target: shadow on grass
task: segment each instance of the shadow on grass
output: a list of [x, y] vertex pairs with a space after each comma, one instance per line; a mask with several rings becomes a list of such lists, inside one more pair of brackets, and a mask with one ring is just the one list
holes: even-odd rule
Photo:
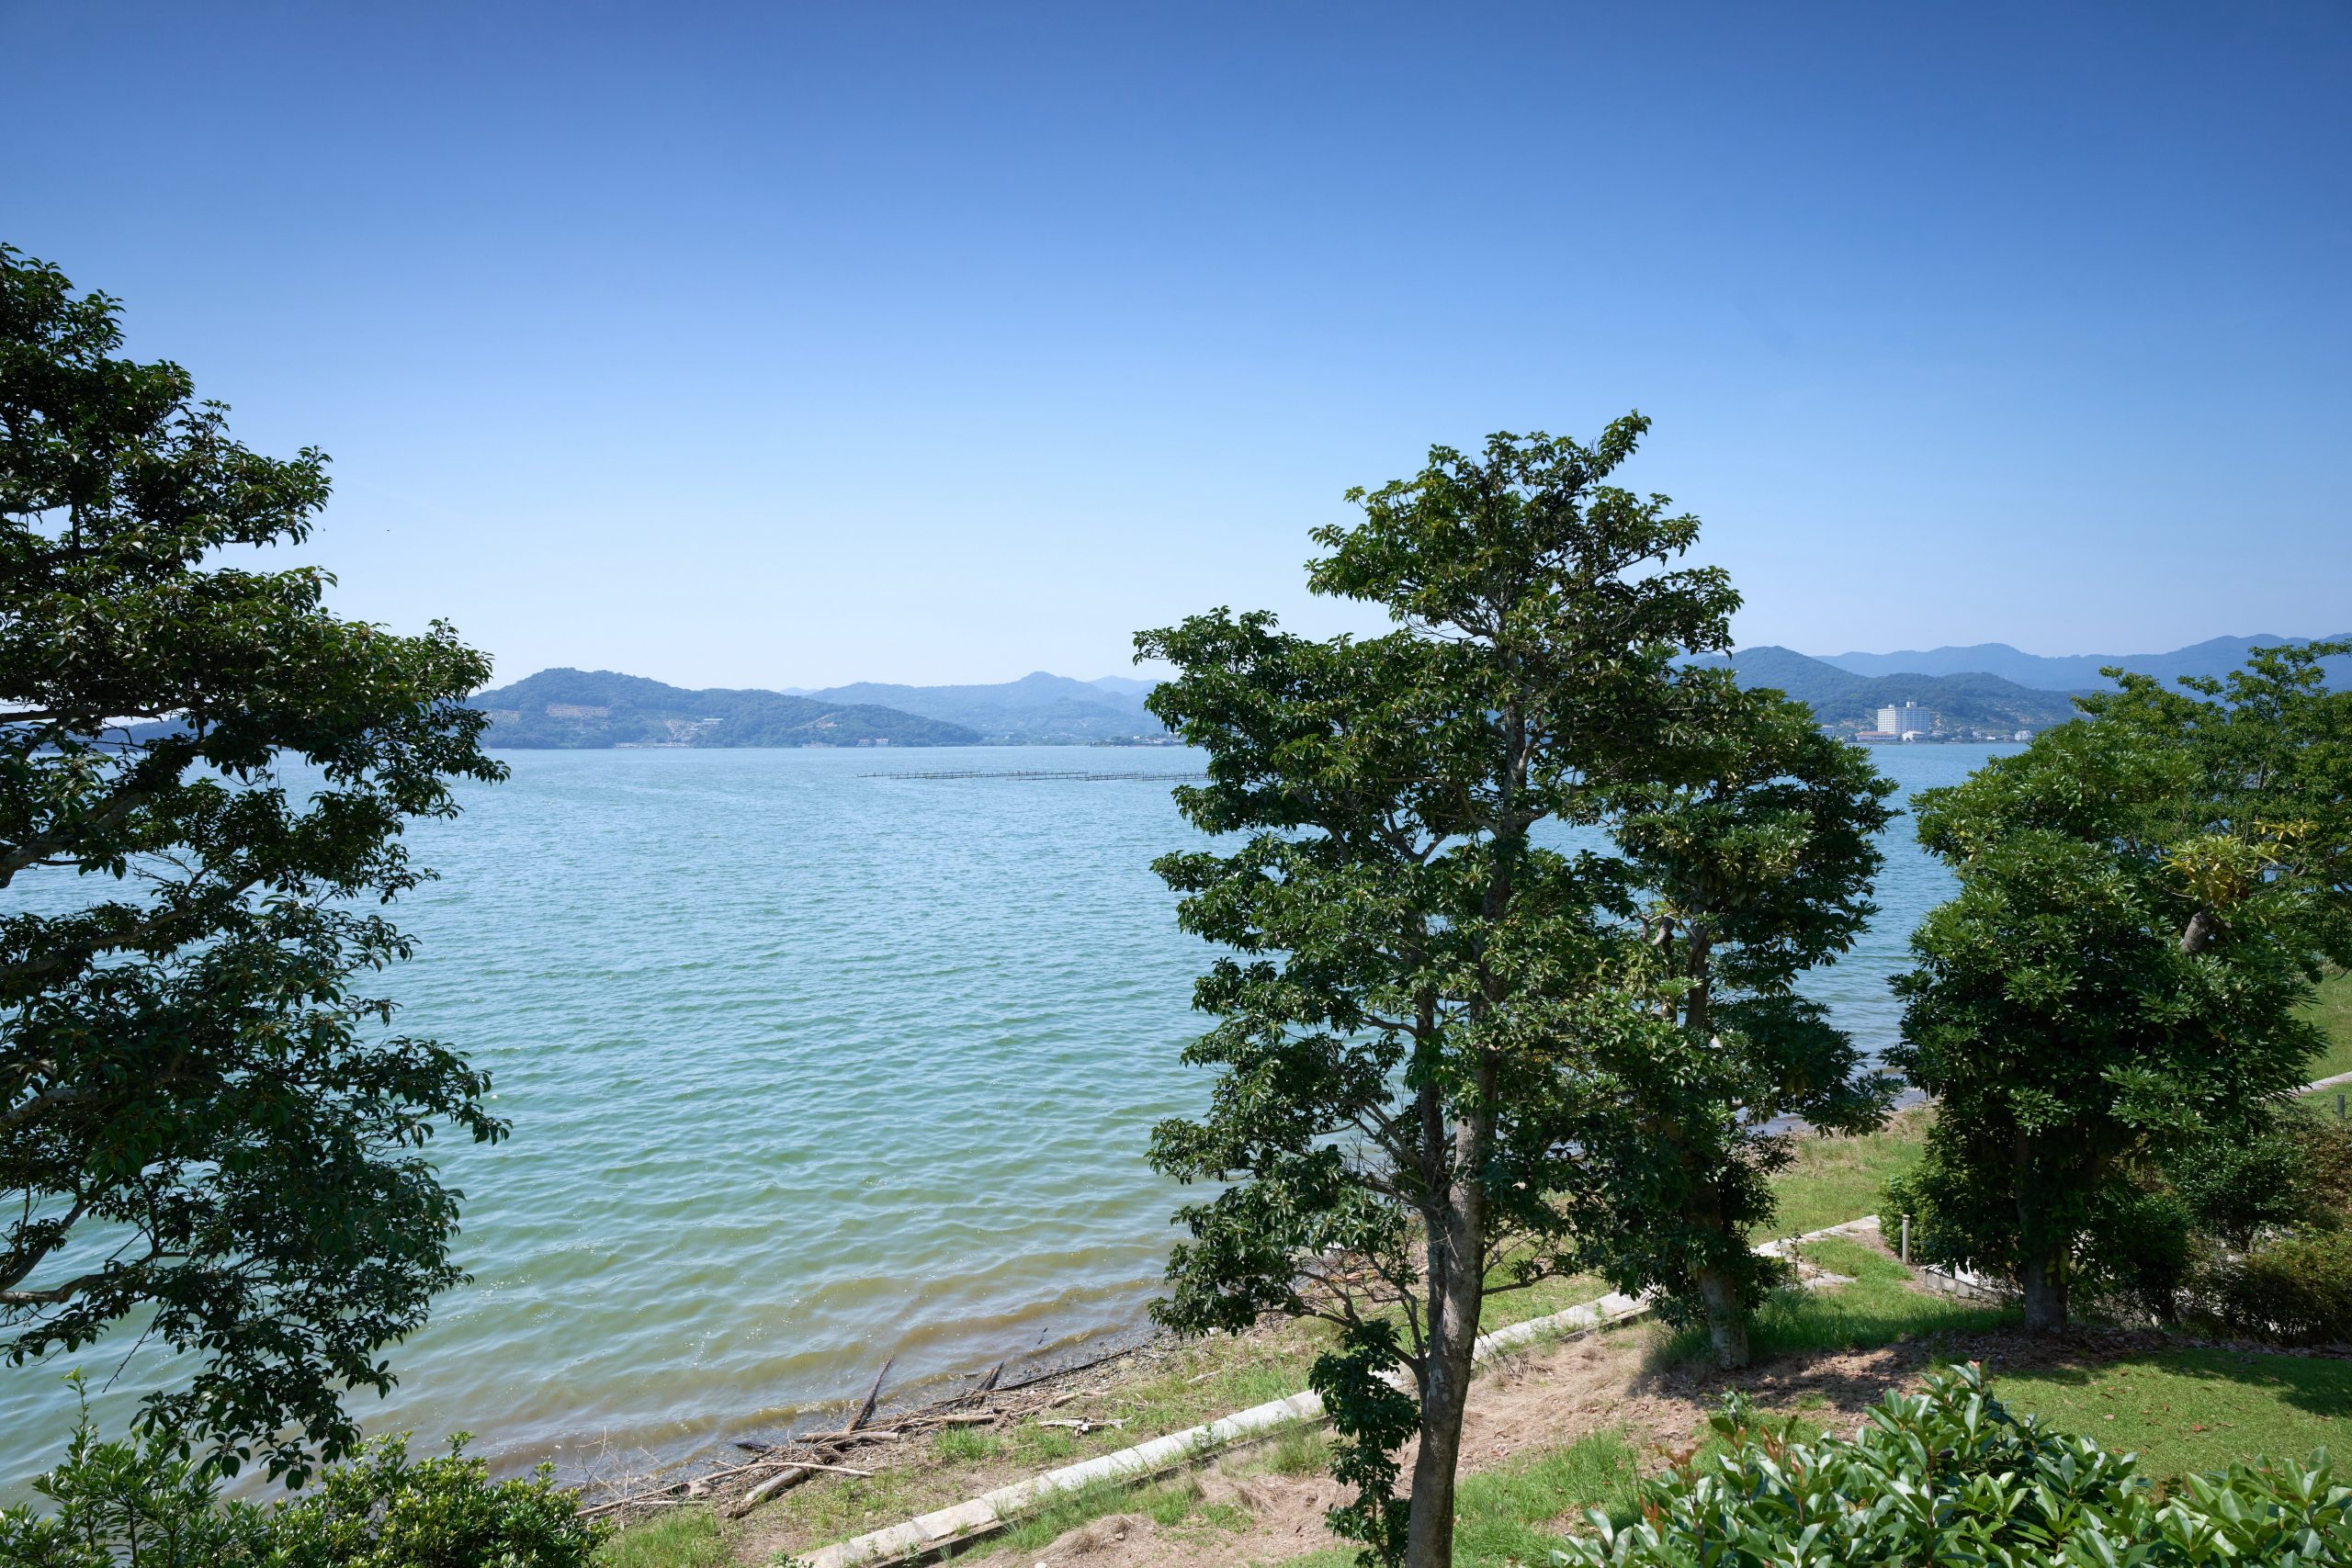
[[[2129, 1359], [2125, 1365], [2145, 1365], [2185, 1379], [2256, 1391], [2307, 1414], [2329, 1419], [2352, 1419], [2352, 1361], [2325, 1358], [2217, 1348], [2188, 1348]], [[2113, 1376], [2112, 1366], [2036, 1368], [2033, 1381], [2068, 1388], [2083, 1388]], [[2347, 1435], [2346, 1451], [2352, 1454], [2352, 1435]]]
[[[1751, 1349], [1758, 1361], [1775, 1356], [1851, 1352], [1944, 1335], [1973, 1335], [2018, 1327], [2017, 1311], [1965, 1303], [1919, 1290], [1906, 1267], [1875, 1249], [1838, 1238], [1828, 1238], [1805, 1246], [1803, 1255], [1820, 1268], [1851, 1278], [1853, 1283], [1816, 1290], [1791, 1289], [1775, 1293], [1756, 1314], [1751, 1325]], [[1656, 1354], [1661, 1365], [1701, 1359], [1711, 1353], [1705, 1328], [1693, 1325], [1667, 1336]]]

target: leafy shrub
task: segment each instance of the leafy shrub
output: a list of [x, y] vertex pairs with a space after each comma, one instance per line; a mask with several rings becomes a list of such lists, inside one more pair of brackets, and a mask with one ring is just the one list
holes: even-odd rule
[[2234, 1331], [2290, 1343], [2324, 1343], [2352, 1340], [2352, 1231], [2307, 1229], [2266, 1241], [2244, 1255], [2215, 1265], [2201, 1280], [2204, 1313]]
[[[2085, 1221], [2064, 1262], [2075, 1304], [2129, 1319], [2143, 1314], [2166, 1324], [2187, 1316], [2255, 1337], [2295, 1342], [2352, 1340], [2351, 1240], [2330, 1242], [2326, 1235], [2352, 1230], [2352, 1127], [2296, 1106], [2278, 1107], [2257, 1132], [2245, 1137], [2206, 1137], [2183, 1143], [2154, 1162], [2134, 1161], [2105, 1189], [2085, 1200]], [[1912, 1216], [1912, 1256], [1920, 1261], [1973, 1268], [2015, 1283], [2015, 1258], [1977, 1244], [2003, 1223], [1983, 1205], [1986, 1193], [1917, 1170], [1888, 1183], [1881, 1212]]]
[[2307, 1222], [2332, 1228], [2352, 1223], [2352, 1123], [2302, 1108], [2290, 1125], [2299, 1151], [2295, 1180]]
[[586, 1568], [607, 1529], [578, 1517], [575, 1494], [557, 1488], [544, 1465], [531, 1478], [492, 1481], [483, 1461], [463, 1456], [463, 1435], [452, 1439], [448, 1454], [413, 1462], [401, 1438], [368, 1443], [357, 1460], [326, 1469], [316, 1489], [269, 1507], [218, 1497], [215, 1474], [167, 1435], [150, 1434], [139, 1441], [98, 1441], [85, 1411], [62, 1464], [34, 1481], [34, 1489], [57, 1506], [47, 1515], [26, 1504], [0, 1510], [0, 1562], [11, 1568]]
[[2194, 1227], [2233, 1248], [2244, 1249], [2265, 1232], [2306, 1224], [2334, 1229], [2352, 1214], [2352, 1127], [2292, 1102], [2274, 1109], [2266, 1126], [2250, 1137], [2201, 1139], [2173, 1151], [2161, 1162], [2165, 1179], [2187, 1204]]
[[175, 1439], [153, 1432], [138, 1442], [98, 1441], [85, 1408], [62, 1464], [34, 1480], [33, 1489], [57, 1505], [54, 1514], [43, 1515], [28, 1504], [0, 1509], [0, 1562], [17, 1568], [205, 1568], [267, 1562], [269, 1512], [246, 1502], [219, 1503], [213, 1472], [183, 1454]]
[[1569, 1542], [1553, 1561], [1577, 1568], [1819, 1568], [1846, 1564], [1969, 1562], [2008, 1568], [2172, 1568], [2176, 1565], [2233, 1563], [2301, 1568], [2352, 1564], [2352, 1489], [2335, 1484], [2324, 1451], [2307, 1468], [2262, 1462], [2187, 1481], [2181, 1493], [2162, 1501], [2136, 1472], [2135, 1460], [2012, 1416], [1986, 1389], [1974, 1365], [1933, 1376], [1918, 1395], [1889, 1394], [1853, 1439], [1795, 1440], [1793, 1420], [1773, 1425], [1735, 1394], [1713, 1423], [1726, 1445], [1719, 1454], [1685, 1463], [1644, 1490], [1640, 1519], [1619, 1528], [1602, 1512], [1590, 1515], [1599, 1538]]
[[2080, 1305], [2104, 1299], [2168, 1324], [2177, 1317], [2180, 1292], [2189, 1283], [2200, 1253], [2210, 1250], [2210, 1244], [2200, 1245], [2195, 1212], [2176, 1190], [2116, 1182], [2094, 1198], [2092, 1222], [2070, 1259], [2071, 1286]]

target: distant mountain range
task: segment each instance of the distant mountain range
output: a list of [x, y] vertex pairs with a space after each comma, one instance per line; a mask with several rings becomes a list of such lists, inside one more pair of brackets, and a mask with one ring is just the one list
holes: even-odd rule
[[[2109, 665], [2154, 676], [2167, 682], [2183, 675], [2222, 676], [2242, 666], [2252, 649], [2323, 640], [2261, 636], [2217, 638], [2164, 654], [2036, 656], [2002, 643], [1882, 654], [1855, 652], [1818, 659], [1772, 645], [1743, 649], [1728, 657], [1743, 686], [1771, 686], [1810, 705], [1822, 724], [1849, 731], [1873, 727], [1878, 708], [1912, 703], [1938, 713], [1948, 729], [2000, 733], [2049, 728], [2075, 717], [2074, 694], [2114, 687], [2098, 672]], [[2331, 683], [2352, 682], [2352, 656], [2326, 661]], [[1724, 655], [1702, 662], [1724, 662]]]
[[1140, 701], [1150, 683], [1114, 677], [1096, 685], [1041, 672], [1000, 685], [916, 687], [865, 683], [806, 694], [732, 689], [688, 690], [627, 674], [564, 668], [544, 671], [506, 686], [477, 694], [470, 702], [493, 716], [486, 744], [493, 748], [570, 749], [646, 747], [958, 746], [989, 743], [1064, 743], [1140, 739], [1164, 732]]
[[646, 746], [775, 747], [874, 745], [944, 746], [978, 744], [982, 736], [967, 728], [871, 705], [834, 703], [766, 691], [717, 689], [692, 691], [630, 675], [565, 668], [544, 671], [504, 687], [476, 694], [470, 703], [493, 716], [485, 744], [497, 749], [601, 749]]
[[[1087, 682], [1042, 671], [1002, 683], [923, 686], [864, 682], [817, 690], [687, 690], [626, 674], [558, 668], [471, 698], [495, 716], [488, 742], [494, 747], [580, 749], [621, 746], [767, 747], [885, 745], [1066, 744], [1166, 739], [1165, 729], [1143, 704], [1154, 682], [1118, 675]], [[1817, 659], [1773, 645], [1743, 649], [1727, 658], [1743, 685], [1775, 687], [1811, 705], [1823, 725], [1850, 733], [1873, 727], [1878, 707], [1912, 703], [1940, 715], [1948, 730], [2005, 735], [2062, 724], [2075, 716], [2070, 694], [2104, 687], [2098, 668], [2114, 664], [2169, 680], [2182, 674], [2222, 675], [2242, 665], [2249, 649], [2308, 639], [2258, 637], [2217, 638], [2160, 655], [2038, 657], [2000, 643], [1885, 654], [1854, 652]], [[2331, 682], [2352, 682], [2352, 657], [2329, 661]]]
[[[1905, 672], [1870, 678], [1778, 646], [1740, 649], [1727, 658], [1743, 687], [1772, 687], [1811, 705], [1819, 723], [1849, 733], [1874, 728], [1878, 708], [1912, 703], [1939, 714], [1947, 729], [2008, 736], [2019, 729], [2042, 729], [2076, 716], [2069, 694], [2029, 687], [1996, 675], [1973, 672], [1938, 675]], [[1694, 662], [1722, 664], [1726, 659], [1719, 654]]]
[[[2039, 690], [2063, 692], [2111, 688], [2098, 671], [2114, 665], [2168, 682], [2182, 675], [2221, 676], [2242, 666], [2252, 649], [2352, 637], [2352, 633], [2341, 633], [2333, 637], [2312, 639], [2265, 635], [2217, 637], [2169, 652], [2147, 654], [2047, 656], [2029, 654], [2002, 642], [1883, 653], [1854, 652], [1820, 656], [1817, 660], [1858, 675], [1874, 677], [1905, 673], [1933, 675], [1984, 673]], [[2327, 661], [2332, 685], [2352, 680], [2352, 658]]]
[[808, 692], [807, 697], [819, 702], [876, 705], [973, 730], [992, 740], [1034, 743], [1126, 739], [1163, 733], [1163, 727], [1142, 703], [1153, 682], [1119, 677], [1087, 682], [1040, 671], [1013, 682], [995, 684], [919, 686], [865, 682]]

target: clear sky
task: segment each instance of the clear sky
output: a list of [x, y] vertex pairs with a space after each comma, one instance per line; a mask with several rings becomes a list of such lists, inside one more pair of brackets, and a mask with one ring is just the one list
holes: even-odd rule
[[2037, 652], [2152, 651], [2223, 633], [2321, 634], [2352, 627], [2352, 8], [2341, 4], [1377, 6], [1289, 5], [65, 6], [0, 0], [11, 151], [0, 171], [0, 237], [126, 300], [133, 351], [185, 363], [256, 446], [329, 450], [339, 496], [307, 553], [342, 574], [341, 607], [406, 629], [444, 615], [516, 677], [552, 663], [616, 668], [696, 686], [971, 680], [1124, 671], [1133, 629], [1218, 604], [1274, 608], [1306, 631], [1366, 622], [1299, 589], [1310, 525], [1346, 517], [1341, 491], [1411, 473], [1428, 446], [1530, 427], [1586, 435], [1631, 407], [1657, 422], [1630, 481], [1689, 505], [1747, 597], [1739, 638], [1820, 652], [2002, 639]]

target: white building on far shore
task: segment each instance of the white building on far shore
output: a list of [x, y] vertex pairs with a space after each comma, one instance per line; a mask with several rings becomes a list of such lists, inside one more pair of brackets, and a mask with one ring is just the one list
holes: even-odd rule
[[1930, 733], [1937, 728], [1937, 716], [1934, 711], [1907, 702], [1900, 706], [1887, 705], [1879, 708], [1876, 729], [1899, 736], [1913, 732], [1924, 735]]

